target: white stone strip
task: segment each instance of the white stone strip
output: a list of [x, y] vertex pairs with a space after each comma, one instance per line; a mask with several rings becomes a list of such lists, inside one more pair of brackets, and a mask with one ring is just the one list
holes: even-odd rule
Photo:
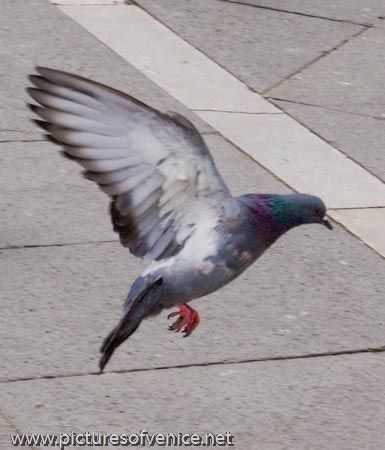
[[245, 112], [268, 113], [280, 111], [264, 99], [251, 91], [240, 81], [196, 49], [176, 35], [141, 9], [133, 5], [117, 5], [115, 6], [66, 6], [60, 7], [63, 11], [157, 84], [190, 109], [243, 111]]
[[[329, 208], [336, 209], [329, 214], [379, 253], [384, 255], [384, 245], [379, 231], [384, 229], [384, 208], [377, 210], [373, 207], [385, 207], [385, 184], [360, 166], [261, 97], [224, 69], [168, 29], [150, 15], [134, 5], [72, 6], [59, 6], [68, 15], [157, 84], [220, 132], [227, 139], [297, 191], [316, 194], [323, 198]], [[52, 0], [56, 2], [73, 1], [88, 2], [100, 0]], [[367, 208], [348, 211], [344, 208]]]
[[365, 242], [369, 246], [375, 250], [385, 258], [385, 208], [365, 208], [363, 209], [357, 209], [335, 210], [330, 211], [329, 215], [335, 220], [340, 223], [346, 228]]
[[196, 111], [196, 114], [220, 132], [228, 139], [298, 192], [312, 193], [320, 196], [325, 202], [329, 208], [347, 208], [385, 206], [385, 184], [353, 161], [331, 146], [287, 115], [264, 114], [260, 115], [232, 113]]

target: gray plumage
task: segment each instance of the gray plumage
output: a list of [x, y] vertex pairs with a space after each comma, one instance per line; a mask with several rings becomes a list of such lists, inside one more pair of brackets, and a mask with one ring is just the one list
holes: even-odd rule
[[[121, 243], [128, 248], [133, 255], [153, 261], [133, 285], [126, 301], [122, 320], [106, 339], [102, 347], [101, 371], [105, 367], [115, 348], [134, 332], [145, 317], [159, 313], [162, 309], [185, 303], [219, 289], [239, 275], [267, 249], [279, 236], [292, 227], [305, 223], [321, 223], [332, 228], [324, 218], [325, 206], [319, 198], [302, 194], [288, 196], [268, 195], [250, 195], [234, 198], [216, 168], [207, 146], [199, 133], [187, 119], [175, 113], [164, 114], [151, 108], [135, 99], [111, 88], [77, 76], [48, 68], [37, 68], [38, 75], [29, 76], [33, 86], [27, 90], [37, 104], [29, 106], [43, 121], [36, 121], [46, 132], [49, 139], [63, 146], [65, 156], [77, 162], [85, 169], [84, 176], [96, 182], [103, 191], [111, 197], [111, 216], [114, 229], [119, 235]], [[187, 323], [185, 330], [188, 335], [195, 326]]]

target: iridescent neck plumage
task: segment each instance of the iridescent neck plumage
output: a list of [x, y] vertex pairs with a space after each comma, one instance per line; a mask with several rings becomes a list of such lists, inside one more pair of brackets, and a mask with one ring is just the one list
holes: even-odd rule
[[258, 230], [261, 235], [262, 233], [264, 240], [270, 244], [295, 225], [295, 224], [283, 217], [282, 212], [279, 206], [279, 199], [277, 199], [278, 195], [270, 194], [249, 194], [238, 197], [238, 200], [248, 208], [250, 219]]
[[274, 234], [278, 233], [282, 234], [291, 228], [304, 224], [316, 223], [325, 225], [331, 230], [331, 226], [324, 218], [326, 211], [325, 206], [321, 199], [315, 196], [304, 194], [289, 194], [285, 195], [271, 194], [250, 194], [238, 198], [241, 202], [247, 205], [253, 217], [263, 229], [267, 228], [271, 228]]

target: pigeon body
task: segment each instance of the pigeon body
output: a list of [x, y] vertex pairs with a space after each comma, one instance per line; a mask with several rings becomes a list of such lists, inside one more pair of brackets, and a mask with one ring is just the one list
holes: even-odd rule
[[[302, 194], [286, 195], [248, 195], [235, 198], [234, 210], [212, 222], [203, 222], [177, 255], [151, 264], [144, 272], [143, 276], [150, 274], [156, 277], [162, 277], [164, 283], [158, 304], [163, 303], [163, 307], [175, 306], [175, 299], [194, 299], [212, 293], [231, 281], [238, 276], [248, 267], [277, 239], [288, 230], [303, 223], [302, 209], [308, 205], [320, 203], [322, 218], [325, 213], [325, 208], [318, 198]], [[284, 203], [291, 207], [288, 211], [282, 211]]]
[[47, 68], [37, 68], [38, 75], [29, 76], [34, 86], [27, 91], [39, 105], [30, 105], [32, 110], [44, 120], [35, 121], [45, 130], [49, 139], [63, 146], [65, 156], [76, 161], [85, 169], [84, 176], [97, 183], [102, 190], [112, 198], [110, 210], [114, 230], [119, 234], [121, 243], [135, 255], [153, 261], [133, 284], [125, 302], [123, 319], [104, 341], [100, 366], [102, 371], [116, 348], [136, 330], [143, 319], [173, 306], [179, 307], [179, 319], [170, 327], [177, 331], [183, 329], [188, 336], [199, 323], [199, 315], [187, 303], [217, 290], [237, 277], [259, 257], [274, 241], [291, 228], [308, 223], [320, 223], [331, 229], [330, 223], [324, 219], [326, 211], [324, 203], [317, 197], [304, 194], [277, 195], [271, 194], [251, 194], [234, 198], [216, 168], [207, 146], [199, 133], [187, 119], [175, 113], [164, 114], [118, 91], [78, 76]]

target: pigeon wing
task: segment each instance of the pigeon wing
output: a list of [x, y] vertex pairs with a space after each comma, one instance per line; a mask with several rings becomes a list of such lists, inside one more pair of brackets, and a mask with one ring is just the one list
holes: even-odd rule
[[136, 256], [157, 260], [174, 255], [178, 252], [200, 222], [226, 214], [229, 210], [236, 208], [234, 200], [216, 168], [208, 149], [199, 133], [189, 121], [176, 113], [164, 114], [153, 109], [131, 97], [111, 88], [84, 78], [56, 70], [38, 67], [38, 75], [30, 75], [30, 81], [35, 85], [27, 90], [38, 105], [30, 105], [32, 110], [43, 120], [36, 121], [48, 134], [49, 139], [63, 146], [65, 155], [79, 163], [85, 170], [85, 177], [96, 182], [102, 190], [112, 198], [110, 209], [114, 230], [119, 233], [121, 242]]

